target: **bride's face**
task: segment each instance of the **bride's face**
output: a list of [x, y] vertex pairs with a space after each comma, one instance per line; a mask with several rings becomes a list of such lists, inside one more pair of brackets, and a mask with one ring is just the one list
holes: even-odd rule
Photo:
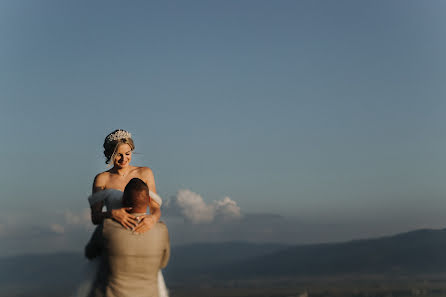
[[123, 168], [129, 166], [131, 159], [132, 155], [132, 151], [131, 147], [127, 144], [123, 143], [118, 146], [113, 162], [114, 166], [119, 168]]

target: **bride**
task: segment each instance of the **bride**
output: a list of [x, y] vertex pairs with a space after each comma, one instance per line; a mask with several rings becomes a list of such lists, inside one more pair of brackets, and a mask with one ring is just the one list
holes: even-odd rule
[[[147, 167], [138, 167], [130, 165], [133, 151], [135, 147], [130, 133], [124, 130], [118, 129], [109, 134], [105, 139], [103, 146], [107, 164], [112, 163], [113, 167], [106, 171], [98, 174], [95, 178], [93, 184], [93, 194], [89, 197], [89, 201], [91, 209], [91, 217], [93, 224], [98, 225], [106, 218], [112, 218], [118, 222], [124, 227], [137, 233], [142, 233], [148, 231], [153, 225], [159, 221], [161, 214], [160, 207], [162, 203], [162, 199], [156, 193], [154, 177], [151, 169]], [[148, 185], [150, 192], [151, 202], [149, 206], [150, 210], [150, 214], [146, 215], [138, 221], [136, 217], [130, 214], [121, 206], [121, 200], [124, 189], [127, 184], [133, 178], [138, 178], [144, 181]], [[168, 297], [167, 291], [161, 271], [158, 274], [158, 283], [159, 297]], [[102, 211], [105, 205], [107, 211]]]

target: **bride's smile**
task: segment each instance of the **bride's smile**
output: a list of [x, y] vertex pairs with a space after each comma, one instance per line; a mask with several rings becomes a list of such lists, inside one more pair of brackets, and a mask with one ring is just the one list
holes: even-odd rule
[[127, 166], [128, 166], [131, 161], [132, 155], [132, 151], [131, 147], [127, 144], [124, 143], [119, 145], [114, 156], [114, 166], [118, 168], [123, 168]]

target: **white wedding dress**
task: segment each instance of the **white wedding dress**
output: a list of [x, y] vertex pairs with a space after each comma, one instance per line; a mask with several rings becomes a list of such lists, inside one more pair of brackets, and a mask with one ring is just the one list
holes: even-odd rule
[[[98, 202], [103, 201], [107, 209], [107, 210], [118, 209], [122, 207], [122, 198], [123, 192], [119, 190], [115, 189], [106, 189], [95, 193], [88, 198], [90, 205], [92, 205]], [[161, 270], [158, 273], [158, 285], [159, 297], [168, 297], [168, 293]], [[149, 196], [161, 206], [162, 204], [162, 200], [160, 196], [150, 190]], [[92, 261], [93, 265], [95, 266], [93, 270], [96, 271], [97, 267], [97, 261]]]

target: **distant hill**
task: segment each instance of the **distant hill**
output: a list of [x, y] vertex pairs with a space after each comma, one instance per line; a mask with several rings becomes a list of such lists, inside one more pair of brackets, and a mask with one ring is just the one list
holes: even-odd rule
[[260, 244], [241, 242], [227, 242], [225, 243], [204, 243], [185, 245], [172, 248], [170, 262], [165, 271], [165, 276], [172, 280], [180, 280], [199, 277], [207, 275], [218, 267], [224, 266], [230, 263], [237, 263], [246, 259], [265, 256], [282, 250], [290, 246], [289, 245], [271, 244]]
[[358, 240], [340, 243], [294, 246], [268, 255], [249, 258], [242, 261], [221, 267], [215, 273], [220, 277], [224, 276], [228, 278], [258, 276], [306, 276], [350, 274], [348, 273], [363, 274], [412, 274], [441, 273], [446, 272], [446, 229], [440, 230], [433, 230], [425, 229], [376, 239]]
[[58, 253], [54, 254], [37, 254], [23, 255], [5, 258], [0, 258], [0, 286], [6, 285], [22, 284], [26, 284], [30, 286], [41, 285], [58, 285], [65, 286], [71, 284], [75, 284], [79, 282], [87, 265], [87, 261], [81, 254], [71, 253]]
[[[79, 284], [83, 276], [88, 273], [88, 261], [79, 253], [57, 253], [53, 254], [38, 254], [22, 255], [4, 258], [0, 258], [0, 287], [8, 285], [13, 287], [16, 285], [33, 287], [50, 285], [64, 287], [71, 287]], [[259, 244], [239, 242], [232, 242], [230, 243], [203, 243], [172, 247], [171, 258], [168, 266], [164, 273], [166, 279], [168, 278], [170, 282], [180, 282], [186, 279], [190, 280], [194, 278], [198, 278], [214, 268], [229, 263], [237, 262], [247, 258], [265, 255], [281, 250], [289, 246], [287, 245], [271, 244]]]
[[[350, 274], [388, 273], [398, 275], [436, 273], [446, 273], [446, 230], [419, 230], [387, 237], [338, 243], [292, 246], [273, 244], [257, 244], [237, 242], [205, 244], [207, 243], [173, 247], [171, 261], [164, 274], [168, 285], [177, 283], [199, 281], [206, 279], [246, 279], [254, 277], [311, 276]], [[71, 253], [60, 253], [41, 255], [27, 255], [4, 258], [0, 258], [0, 288], [17, 285], [31, 287], [51, 285], [70, 287], [77, 285], [85, 272], [86, 261], [81, 254]]]

